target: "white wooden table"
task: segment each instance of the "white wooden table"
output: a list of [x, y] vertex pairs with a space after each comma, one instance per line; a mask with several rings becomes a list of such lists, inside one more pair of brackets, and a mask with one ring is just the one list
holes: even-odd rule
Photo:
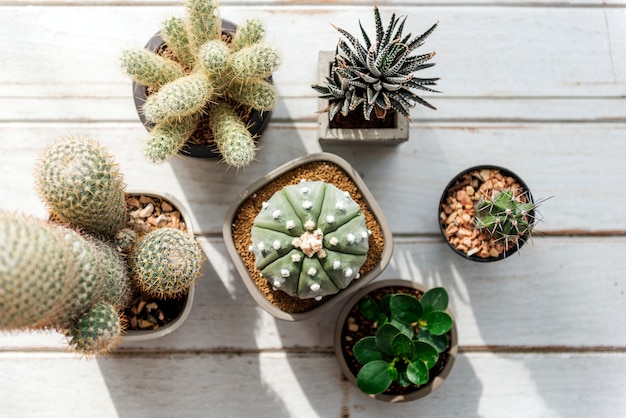
[[[441, 21], [425, 48], [438, 52], [431, 74], [442, 78], [438, 86], [445, 94], [425, 96], [440, 110], [414, 109], [410, 140], [395, 148], [324, 147], [348, 160], [360, 172], [383, 209], [396, 237], [392, 262], [378, 280], [401, 278], [448, 288], [460, 335], [460, 355], [448, 380], [435, 394], [410, 404], [391, 405], [364, 397], [342, 377], [331, 349], [331, 332], [339, 307], [315, 319], [294, 323], [277, 320], [255, 306], [226, 253], [221, 233], [224, 214], [236, 195], [255, 179], [292, 158], [319, 151], [316, 128], [317, 99], [309, 84], [315, 82], [318, 50], [333, 48], [339, 36], [330, 23], [356, 32], [358, 17], [372, 27], [372, 1], [223, 0], [221, 16], [233, 21], [256, 15], [268, 24], [267, 38], [281, 48], [284, 62], [274, 77], [281, 98], [255, 164], [238, 173], [212, 161], [177, 158], [159, 167], [146, 162], [140, 151], [144, 132], [133, 107], [130, 82], [118, 66], [121, 49], [142, 46], [164, 17], [182, 14], [181, 0], [0, 0], [0, 208], [45, 217], [45, 211], [34, 190], [32, 167], [44, 145], [68, 133], [98, 138], [117, 158], [129, 187], [168, 191], [189, 206], [208, 259], [189, 320], [176, 332], [153, 342], [126, 344], [107, 357], [87, 361], [67, 352], [62, 335], [33, 333], [0, 334], [0, 417], [170, 416], [349, 417], [415, 416], [504, 417], [626, 417], [626, 124], [626, 0], [491, 0], [424, 2], [420, 0], [391, 0], [379, 2], [385, 21], [392, 11], [409, 15], [407, 26], [414, 34]], [[500, 164], [520, 174], [538, 197], [555, 196], [542, 207], [544, 236], [504, 262], [488, 265], [467, 262], [451, 252], [438, 234], [436, 207], [443, 187], [460, 170], [481, 163]]]

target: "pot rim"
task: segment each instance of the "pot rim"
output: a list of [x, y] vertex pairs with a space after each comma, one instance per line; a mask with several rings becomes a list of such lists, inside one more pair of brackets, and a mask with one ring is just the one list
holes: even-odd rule
[[[519, 251], [525, 244], [531, 234], [529, 233], [522, 235], [517, 245], [506, 250], [499, 257], [493, 257], [483, 258], [473, 255], [469, 256], [463, 252], [455, 248], [446, 237], [443, 225], [439, 217], [440, 215], [442, 206], [445, 202], [449, 189], [454, 185], [456, 180], [463, 175], [472, 171], [486, 169], [494, 169], [499, 171], [504, 175], [515, 178], [526, 193], [530, 202], [535, 203], [530, 189], [524, 180], [514, 172], [506, 168], [492, 164], [479, 164], [463, 170], [453, 177], [444, 188], [440, 199], [437, 213], [439, 229], [442, 237], [448, 246], [457, 254], [465, 259], [477, 262], [488, 263], [503, 260]], [[534, 209], [529, 212], [532, 222], [532, 228], [536, 223], [535, 211]]]
[[[127, 342], [145, 341], [159, 338], [171, 333], [177, 329], [185, 322], [191, 311], [195, 293], [195, 286], [191, 286], [186, 296], [186, 300], [183, 308], [179, 315], [172, 321], [164, 326], [154, 330], [128, 330], [122, 337], [122, 343]], [[143, 195], [157, 197], [166, 200], [175, 208], [179, 211], [186, 224], [188, 232], [193, 235], [194, 233], [191, 216], [189, 210], [183, 205], [181, 201], [172, 195], [166, 192], [160, 192], [142, 189], [130, 189], [124, 193], [128, 195]]]
[[[358, 173], [346, 160], [332, 153], [320, 152], [296, 158], [273, 170], [253, 183], [240, 193], [227, 212], [223, 226], [223, 235], [228, 252], [235, 265], [236, 269], [251, 295], [260, 307], [278, 319], [289, 321], [297, 321], [310, 318], [323, 312], [349, 296], [375, 279], [386, 267], [390, 261], [393, 250], [393, 239], [390, 227], [380, 207]], [[334, 295], [323, 303], [305, 312], [295, 313], [288, 313], [278, 308], [269, 301], [255, 284], [247, 268], [244, 264], [234, 245], [232, 226], [236, 213], [245, 200], [261, 188], [282, 175], [309, 162], [325, 161], [333, 163], [344, 170], [350, 179], [355, 183], [361, 194], [365, 203], [372, 213], [381, 229], [384, 241], [384, 246], [380, 262], [369, 272], [353, 282], [346, 288]]]
[[396, 286], [411, 288], [416, 289], [423, 293], [430, 289], [430, 288], [423, 284], [400, 278], [378, 280], [366, 286], [352, 295], [345, 304], [338, 316], [335, 325], [333, 338], [335, 356], [340, 367], [344, 375], [359, 392], [371, 398], [391, 403], [408, 402], [422, 398], [430, 394], [440, 387], [448, 376], [452, 369], [458, 354], [458, 333], [455, 317], [449, 306], [445, 311], [453, 318], [453, 325], [450, 331], [450, 342], [448, 350], [448, 358], [442, 371], [426, 384], [421, 386], [413, 392], [399, 395], [382, 394], [372, 395], [366, 394], [359, 389], [356, 382], [356, 377], [349, 368], [344, 358], [341, 341], [341, 337], [343, 325], [354, 305], [360, 301], [366, 295], [380, 288]]

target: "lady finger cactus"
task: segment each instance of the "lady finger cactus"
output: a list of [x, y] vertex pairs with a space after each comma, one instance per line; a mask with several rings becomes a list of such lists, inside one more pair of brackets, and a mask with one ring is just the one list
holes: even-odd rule
[[198, 125], [198, 115], [192, 114], [193, 115], [183, 117], [175, 121], [171, 121], [167, 120], [157, 125], [153, 129], [148, 135], [144, 145], [144, 153], [147, 159], [152, 162], [158, 164], [165, 162], [182, 150], [186, 142]]
[[253, 160], [256, 152], [256, 146], [252, 137], [246, 126], [239, 118], [234, 110], [228, 105], [224, 103], [218, 103], [213, 107], [211, 123], [211, 128], [217, 148], [223, 157], [224, 161], [229, 165], [238, 168], [246, 166]]
[[39, 193], [48, 207], [52, 215], [61, 221], [91, 233], [112, 238], [125, 224], [126, 211], [123, 178], [111, 155], [94, 140], [80, 137], [66, 137], [55, 142], [45, 149], [35, 169], [36, 185]]
[[122, 67], [125, 73], [136, 82], [154, 88], [158, 88], [163, 85], [184, 76], [185, 73], [182, 67], [173, 61], [162, 57], [142, 48], [137, 50], [128, 50], [123, 52], [122, 57]]
[[132, 279], [137, 287], [146, 294], [158, 298], [173, 298], [181, 296], [189, 290], [195, 283], [200, 274], [202, 263], [204, 258], [201, 248], [192, 235], [177, 229], [169, 228], [160, 228], [148, 233], [140, 238], [131, 252], [129, 258]]
[[360, 207], [350, 196], [333, 185], [321, 181], [311, 182], [304, 181], [299, 184], [288, 186], [276, 193], [266, 202], [254, 222], [252, 229], [252, 250], [256, 259], [256, 265], [263, 277], [276, 288], [301, 299], [312, 298], [319, 300], [324, 296], [334, 294], [348, 286], [351, 281], [359, 277], [359, 271], [367, 256], [369, 248], [369, 234]]

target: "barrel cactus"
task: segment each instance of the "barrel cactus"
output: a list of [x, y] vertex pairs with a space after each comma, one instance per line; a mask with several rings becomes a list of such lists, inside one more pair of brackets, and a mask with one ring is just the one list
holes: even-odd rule
[[[82, 317], [100, 302], [105, 302], [119, 309], [129, 301], [130, 291], [125, 265], [119, 255], [103, 243], [87, 238], [68, 228], [28, 217], [0, 212], [0, 240], [3, 244], [0, 250], [0, 330], [48, 329], [60, 331], [69, 330], [76, 326]], [[120, 329], [116, 335], [110, 334], [111, 339], [119, 339]]]
[[369, 233], [360, 206], [345, 192], [331, 184], [320, 181], [311, 182], [303, 181], [298, 184], [288, 186], [277, 192], [265, 203], [255, 219], [252, 229], [252, 245], [250, 249], [255, 255], [256, 265], [263, 277], [276, 288], [300, 299], [314, 298], [319, 301], [325, 296], [334, 294], [347, 287], [351, 281], [359, 277], [359, 270], [366, 259], [369, 246]]
[[475, 210], [475, 222], [476, 228], [484, 230], [494, 237], [497, 241], [503, 241], [506, 246], [531, 233], [534, 225], [534, 211], [536, 207], [533, 202], [516, 195], [513, 190], [505, 190], [495, 191], [490, 198], [483, 198], [476, 203]]
[[[181, 150], [196, 128], [201, 115], [212, 121], [215, 112], [227, 104], [235, 111], [240, 126], [247, 127], [238, 109], [254, 109], [261, 112], [273, 110], [278, 96], [273, 84], [267, 81], [279, 64], [280, 57], [276, 48], [264, 41], [264, 27], [258, 19], [249, 19], [241, 25], [233, 36], [222, 34], [222, 23], [219, 13], [217, 0], [186, 0], [186, 18], [173, 17], [164, 21], [160, 32], [171, 55], [167, 57], [141, 49], [129, 49], [122, 52], [122, 70], [137, 83], [154, 89], [142, 107], [142, 111], [148, 121], [155, 124], [145, 143], [145, 154], [150, 161], [157, 163], [166, 161]], [[228, 134], [212, 132], [214, 143], [226, 163], [238, 167], [246, 166], [253, 160], [256, 149], [251, 133], [241, 143], [245, 150], [230, 148], [216, 138]]]
[[411, 34], [403, 35], [403, 31], [406, 17], [396, 17], [395, 12], [391, 17], [388, 26], [384, 28], [378, 8], [374, 6], [375, 38], [371, 39], [360, 24], [364, 45], [359, 39], [343, 29], [335, 27], [345, 39], [340, 39], [336, 49], [335, 58], [331, 65], [330, 75], [325, 83], [311, 85], [320, 94], [320, 98], [329, 100], [329, 107], [323, 110], [329, 112], [329, 119], [333, 120], [339, 112], [344, 117], [362, 105], [363, 118], [370, 121], [372, 114], [382, 120], [392, 108], [410, 120], [410, 109], [419, 104], [434, 109], [436, 108], [412, 91], [416, 89], [429, 92], [438, 92], [430, 87], [436, 84], [438, 78], [417, 78], [415, 72], [434, 66], [434, 63], [427, 63], [435, 56], [434, 52], [417, 55], [410, 55], [418, 48], [424, 44], [426, 39], [437, 28], [437, 22], [422, 34], [411, 39]]
[[50, 211], [52, 216], [65, 223], [73, 225], [85, 231], [108, 238], [113, 237], [125, 226], [126, 214], [123, 178], [112, 156], [98, 143], [90, 138], [78, 137], [65, 137], [52, 143], [44, 150], [35, 169], [35, 174], [37, 189]]
[[203, 258], [203, 253], [198, 243], [191, 234], [172, 228], [160, 228], [146, 234], [140, 238], [130, 252], [129, 263], [133, 282], [145, 294], [159, 298], [176, 298], [187, 292], [195, 283], [200, 274]]

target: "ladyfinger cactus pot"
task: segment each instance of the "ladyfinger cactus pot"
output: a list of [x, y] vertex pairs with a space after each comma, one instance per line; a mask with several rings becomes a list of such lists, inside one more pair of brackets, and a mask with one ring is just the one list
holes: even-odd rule
[[358, 174], [346, 161], [335, 155], [327, 153], [318, 153], [294, 160], [268, 174], [244, 191], [227, 213], [223, 231], [227, 247], [237, 269], [252, 296], [261, 307], [277, 318], [292, 321], [306, 319], [327, 309], [367, 284], [383, 271], [391, 258], [393, 243], [390, 229], [378, 205]]

